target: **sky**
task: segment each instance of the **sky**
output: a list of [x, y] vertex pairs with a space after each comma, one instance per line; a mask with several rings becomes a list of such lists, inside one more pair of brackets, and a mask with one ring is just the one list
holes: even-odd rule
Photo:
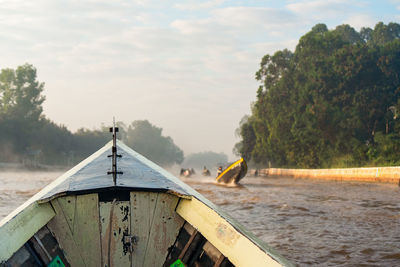
[[234, 135], [242, 116], [251, 113], [251, 103], [255, 101], [256, 93], [259, 83], [254, 79], [262, 57], [286, 48], [294, 51], [299, 38], [310, 30], [316, 23], [325, 23], [330, 30], [341, 24], [348, 24], [358, 30], [362, 27], [374, 27], [377, 22], [400, 22], [400, 0], [373, 1], [353, 0], [289, 0], [285, 1], [253, 0], [244, 1], [212, 0], [161, 1], [149, 0], [71, 0], [67, 1], [53, 0], [0, 0], [0, 68], [13, 68], [28, 63], [36, 67], [39, 81], [45, 83], [44, 115], [58, 124], [64, 125], [73, 132], [82, 127], [93, 129], [112, 124], [113, 118], [129, 125], [132, 121], [147, 119], [154, 125], [163, 128], [163, 136], [170, 136], [186, 154], [208, 151], [223, 152], [233, 159], [232, 148], [240, 139]]

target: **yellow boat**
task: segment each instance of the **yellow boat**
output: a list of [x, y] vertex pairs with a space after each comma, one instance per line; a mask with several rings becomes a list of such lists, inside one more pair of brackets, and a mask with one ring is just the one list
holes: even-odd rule
[[232, 184], [238, 184], [239, 181], [246, 175], [247, 171], [247, 165], [246, 161], [242, 158], [241, 158], [230, 165], [216, 177], [216, 181], [219, 183]]
[[174, 176], [115, 139], [54, 181], [10, 214], [0, 222], [0, 266], [92, 266], [96, 267], [153, 266], [290, 266], [293, 265], [246, 230], [236, 221], [196, 191]]

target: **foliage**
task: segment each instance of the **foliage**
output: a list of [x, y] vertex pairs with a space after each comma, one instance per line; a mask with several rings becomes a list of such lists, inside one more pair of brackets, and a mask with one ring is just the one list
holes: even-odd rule
[[174, 143], [171, 137], [166, 137], [162, 136], [162, 129], [155, 126], [146, 120], [139, 120], [131, 123], [126, 131], [125, 143], [139, 153], [150, 159], [156, 163], [163, 166], [170, 166], [176, 163], [182, 163], [184, 156], [183, 151], [178, 147]]
[[[36, 69], [31, 64], [25, 64], [15, 69], [2, 69], [0, 73], [0, 146], [0, 162], [19, 162], [37, 167], [43, 164], [71, 166], [85, 158], [107, 143], [111, 138], [108, 128], [103, 125], [100, 129], [90, 130], [82, 128], [75, 133], [71, 133], [65, 126], [56, 124], [46, 118], [42, 113], [42, 105], [45, 100], [43, 94], [44, 84], [37, 81]], [[119, 138], [145, 156], [161, 165], [167, 166], [183, 162], [183, 151], [175, 145], [171, 137], [162, 137], [162, 129], [152, 125], [147, 121], [134, 121], [128, 128], [121, 122], [116, 123], [120, 129]]]
[[36, 130], [40, 129], [41, 116], [42, 110], [42, 104], [45, 99], [41, 94], [45, 85], [37, 81], [36, 69], [32, 65], [26, 64], [18, 67], [16, 70], [10, 69], [2, 69], [0, 73], [0, 127], [1, 131], [0, 136], [0, 147], [2, 152], [0, 156], [0, 161], [17, 161], [20, 155], [32, 154], [33, 148], [36, 144], [33, 141]]
[[358, 32], [348, 25], [341, 25], [330, 31], [324, 24], [316, 24], [310, 32], [301, 37], [294, 53], [286, 49], [263, 57], [256, 78], [261, 84], [257, 92], [257, 98], [252, 108], [252, 114], [241, 123], [238, 131], [242, 139], [235, 147], [236, 151], [248, 160], [266, 164], [271, 161], [274, 166], [289, 167], [329, 167], [358, 166], [376, 164], [392, 165], [397, 163], [397, 154], [396, 149], [399, 145], [400, 133], [397, 129], [400, 125], [394, 111], [400, 110], [398, 103], [400, 84], [399, 76], [400, 72], [400, 25], [395, 23], [384, 24], [379, 22], [374, 29], [363, 28]]
[[41, 95], [44, 87], [44, 83], [39, 83], [36, 79], [37, 77], [36, 70], [32, 65], [26, 64], [18, 67], [16, 70], [10, 69], [3, 69], [0, 73], [0, 114], [7, 117], [15, 120], [38, 121], [43, 109], [41, 105], [45, 99], [45, 97]]

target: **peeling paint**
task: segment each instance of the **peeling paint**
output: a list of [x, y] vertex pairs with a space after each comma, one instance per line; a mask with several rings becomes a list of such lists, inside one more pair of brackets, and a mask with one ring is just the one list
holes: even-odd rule
[[122, 220], [123, 222], [128, 220], [129, 214], [129, 206], [125, 206], [124, 208], [122, 207], [120, 207], [124, 209], [123, 210], [124, 216]]
[[235, 244], [239, 237], [239, 235], [225, 224], [223, 223], [219, 223], [216, 229], [216, 234], [219, 239], [227, 245], [230, 246], [236, 245]]
[[129, 251], [130, 253], [131, 243], [125, 242], [125, 236], [130, 236], [129, 233], [129, 229], [127, 228], [125, 228], [122, 236], [121, 243], [122, 241], [123, 250], [123, 254], [126, 255]]

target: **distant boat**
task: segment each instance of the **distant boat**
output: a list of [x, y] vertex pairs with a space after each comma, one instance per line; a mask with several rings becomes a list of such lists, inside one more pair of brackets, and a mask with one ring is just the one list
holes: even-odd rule
[[[118, 140], [107, 144], [88, 158], [61, 176], [14, 211], [0, 222], [0, 266], [106, 266], [110, 267], [137, 266], [292, 266], [292, 264], [261, 242], [238, 223], [199, 193], [168, 172], [134, 151]], [[112, 153], [113, 160], [108, 156]]]
[[235, 162], [230, 165], [224, 170], [216, 177], [216, 181], [219, 183], [232, 184], [236, 184], [246, 175], [247, 171], [247, 166], [246, 161], [242, 158]]
[[180, 175], [181, 177], [185, 177], [188, 178], [195, 174], [195, 172], [193, 168], [191, 169], [189, 169], [181, 168]]

